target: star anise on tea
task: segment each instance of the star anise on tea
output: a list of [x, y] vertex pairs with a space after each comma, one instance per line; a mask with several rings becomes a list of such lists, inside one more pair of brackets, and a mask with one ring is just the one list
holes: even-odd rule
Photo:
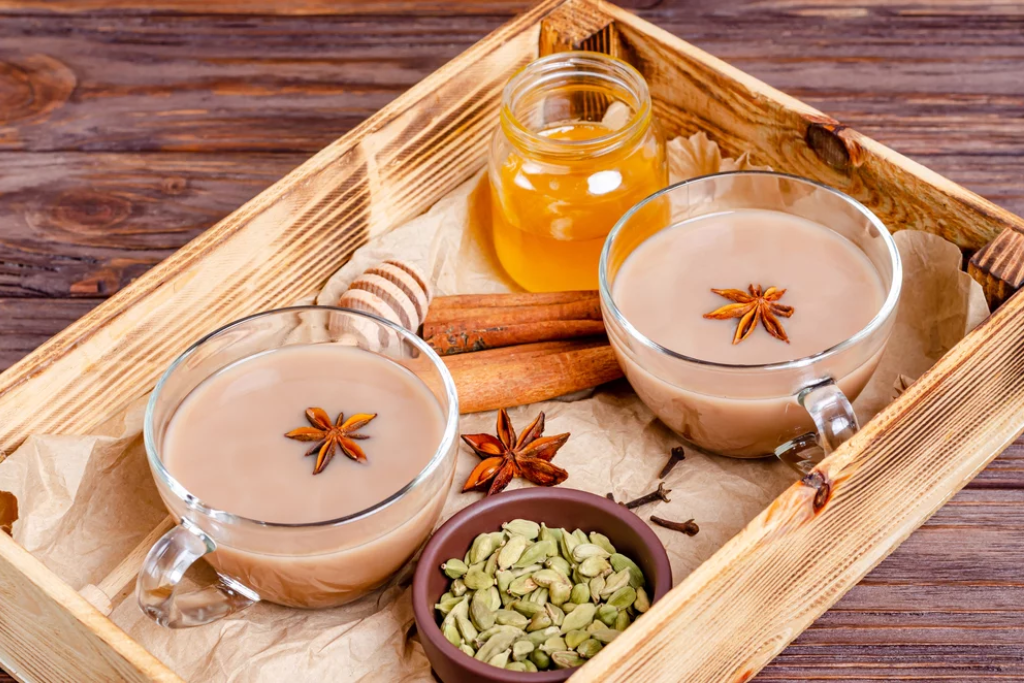
[[545, 416], [542, 411], [518, 438], [506, 410], [500, 409], [497, 419], [497, 436], [485, 434], [461, 435], [463, 439], [482, 460], [472, 472], [463, 487], [463, 492], [487, 489], [488, 496], [500, 492], [516, 477], [521, 477], [539, 486], [554, 486], [566, 481], [568, 473], [550, 462], [556, 453], [568, 440], [570, 433], [542, 437], [545, 425]]
[[369, 439], [368, 435], [359, 434], [355, 431], [366, 425], [375, 418], [378, 414], [356, 414], [345, 420], [344, 413], [340, 413], [333, 425], [328, 415], [322, 408], [312, 407], [305, 411], [306, 418], [312, 426], [298, 428], [285, 434], [287, 438], [303, 441], [313, 441], [317, 442], [304, 454], [308, 456], [317, 453], [313, 474], [318, 474], [324, 470], [339, 449], [348, 457], [357, 462], [365, 462], [367, 457], [363, 450], [354, 440]]
[[777, 303], [787, 290], [772, 287], [762, 290], [761, 285], [750, 284], [747, 292], [737, 289], [714, 289], [710, 291], [736, 303], [725, 305], [709, 313], [704, 314], [703, 318], [720, 320], [740, 318], [731, 344], [737, 344], [746, 339], [760, 323], [774, 337], [789, 344], [789, 339], [778, 317], [790, 318], [795, 310], [791, 307]]

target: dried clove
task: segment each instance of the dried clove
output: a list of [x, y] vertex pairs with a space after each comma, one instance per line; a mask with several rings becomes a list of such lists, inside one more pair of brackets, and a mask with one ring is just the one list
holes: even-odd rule
[[681, 532], [692, 537], [699, 533], [699, 526], [691, 519], [684, 522], [680, 522], [668, 520], [655, 516], [651, 516], [650, 521], [653, 523], [668, 529]]
[[672, 448], [669, 460], [660, 472], [659, 477], [660, 479], [664, 479], [670, 473], [677, 463], [685, 459], [684, 450], [682, 447], [677, 446]]
[[614, 503], [615, 502], [616, 502], [613, 492], [608, 492], [605, 497], [610, 501]]
[[667, 495], [672, 490], [664, 488], [664, 482], [659, 482], [658, 489], [626, 503], [625, 506], [629, 509], [633, 509], [652, 502], [660, 500], [666, 502], [671, 502]]

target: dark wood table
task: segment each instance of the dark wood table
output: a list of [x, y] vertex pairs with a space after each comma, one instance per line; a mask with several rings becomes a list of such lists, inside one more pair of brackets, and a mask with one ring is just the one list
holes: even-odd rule
[[[0, 0], [0, 369], [5, 368], [529, 4], [515, 0], [378, 0]], [[959, 0], [625, 0], [643, 16], [1019, 214], [1024, 210], [1024, 3]], [[1024, 678], [1024, 445], [1015, 444], [765, 669], [757, 681], [955, 681], [991, 683]]]

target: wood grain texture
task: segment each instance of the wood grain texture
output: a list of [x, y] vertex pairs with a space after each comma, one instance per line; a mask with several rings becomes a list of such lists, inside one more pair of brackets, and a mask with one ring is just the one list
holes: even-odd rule
[[[98, 612], [82, 597], [5, 534], [0, 535], [0, 662], [19, 680], [47, 683], [110, 683], [114, 681], [183, 683], [178, 677]], [[67, 656], [55, 656], [54, 648], [58, 643]]]
[[[271, 2], [90, 0], [23, 2], [3, 0], [0, 11], [0, 150], [0, 242], [0, 334], [1, 370], [272, 182], [495, 27], [529, 2], [319, 2]], [[1018, 214], [1024, 214], [1024, 79], [1024, 6], [1014, 0], [980, 3], [963, 0], [866, 0], [862, 2], [782, 0], [642, 0], [619, 4], [637, 7], [641, 16]], [[978, 527], [966, 526], [958, 537], [925, 537], [946, 543], [942, 553], [921, 554], [916, 541], [946, 514], [949, 525], [985, 504], [965, 495], [1012, 495], [1024, 486], [1024, 444], [1006, 450], [953, 501], [756, 677], [773, 683], [807, 681], [947, 680], [992, 683], [1023, 678], [1024, 587], [1006, 571], [1008, 561], [1024, 556], [1024, 540], [1013, 512], [1022, 502], [1013, 498], [990, 507], [983, 534], [961, 544]], [[67, 191], [89, 191], [96, 184], [107, 195], [131, 197], [133, 238], [92, 230], [102, 244], [78, 244], [80, 229], [35, 228], [28, 211], [49, 211]], [[70, 288], [106, 267], [118, 275], [98, 278], [108, 289], [90, 294]], [[175, 196], [156, 191], [165, 177], [185, 178], [189, 189]], [[36, 105], [26, 105], [26, 73], [41, 81]], [[928, 562], [938, 566], [942, 580], [928, 575]], [[79, 214], [105, 211], [88, 202]], [[66, 98], [69, 70], [77, 87]], [[273, 16], [325, 13], [336, 17]], [[989, 582], [988, 565], [1001, 577]], [[62, 102], [48, 110], [37, 102]]]

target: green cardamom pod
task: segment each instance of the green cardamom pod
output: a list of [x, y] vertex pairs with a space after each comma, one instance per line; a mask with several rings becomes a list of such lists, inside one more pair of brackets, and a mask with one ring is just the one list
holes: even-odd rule
[[520, 672], [527, 672], [528, 670], [526, 665], [523, 662], [513, 661], [506, 664], [504, 668], [509, 671]]
[[615, 553], [609, 558], [611, 564], [615, 571], [620, 571], [624, 569], [628, 569], [630, 573], [630, 584], [634, 589], [645, 586], [645, 580], [643, 574], [638, 565], [629, 558], [621, 554]]
[[519, 568], [527, 567], [536, 563], [542, 562], [548, 555], [549, 550], [554, 544], [550, 541], [538, 541], [538, 542], [528, 546], [518, 559], [512, 566]]
[[503, 529], [514, 536], [522, 536], [531, 541], [537, 539], [541, 529], [539, 524], [530, 520], [516, 519], [502, 525]]
[[496, 585], [500, 593], [507, 593], [509, 587], [515, 577], [511, 571], [503, 570], [498, 570], [495, 575]]
[[604, 644], [612, 642], [621, 632], [617, 630], [609, 629], [598, 629], [590, 634], [592, 638]]
[[570, 562], [574, 562], [572, 552], [579, 542], [574, 535], [566, 530], [562, 529], [560, 531], [560, 551], [563, 558]]
[[585, 560], [592, 557], [597, 557], [606, 558], [611, 555], [605, 549], [598, 545], [587, 542], [578, 545], [572, 550], [573, 560], [578, 563], [581, 563]]
[[545, 567], [549, 568], [558, 572], [568, 579], [573, 571], [573, 566], [566, 560], [560, 556], [555, 556], [553, 557], [548, 557], [544, 563]]
[[578, 542], [582, 544], [589, 543], [589, 539], [586, 533], [579, 529], [573, 530], [573, 534], [576, 538]]
[[594, 603], [598, 603], [600, 600], [600, 595], [606, 583], [604, 577], [598, 576], [589, 581], [588, 585], [590, 591], [591, 599]]
[[567, 632], [565, 636], [565, 641], [568, 648], [574, 650], [582, 643], [590, 638], [592, 635], [583, 630], [578, 629]]
[[472, 658], [475, 654], [475, 650], [470, 646], [464, 643], [457, 647], [463, 652]]
[[550, 628], [528, 633], [525, 637], [536, 647], [538, 647], [549, 638], [559, 633], [559, 628], [552, 626]]
[[515, 601], [517, 596], [514, 596], [505, 591], [499, 591], [500, 600], [502, 607], [508, 607], [511, 603]]
[[529, 575], [514, 579], [510, 584], [508, 588], [508, 592], [513, 595], [520, 596], [524, 596], [533, 592], [537, 587], [537, 585]]
[[559, 606], [563, 609], [563, 612], [567, 614], [574, 610], [578, 605], [570, 601], [568, 601]]
[[462, 616], [460, 615], [455, 617], [455, 622], [458, 629], [462, 636], [464, 641], [472, 642], [478, 637], [479, 633], [468, 616]]
[[531, 575], [544, 567], [540, 564], [535, 563], [519, 568], [511, 569], [514, 578]]
[[561, 626], [565, 616], [564, 612], [557, 606], [550, 602], [545, 605], [546, 611], [554, 626]]
[[498, 544], [491, 533], [484, 533], [476, 537], [473, 542], [470, 549], [470, 564], [476, 564], [481, 562], [485, 562], [496, 549]]
[[538, 667], [529, 659], [528, 659], [521, 663], [523, 663], [525, 667], [525, 671], [532, 673], [538, 672]]
[[448, 560], [441, 565], [442, 570], [448, 578], [453, 579], [461, 578], [468, 570], [468, 565], [457, 558], [453, 558]]
[[454, 580], [450, 588], [450, 591], [454, 597], [462, 597], [468, 590], [462, 578]]
[[624, 610], [632, 605], [636, 598], [636, 592], [632, 587], [628, 585], [614, 592], [607, 600], [607, 604], [614, 607], [619, 610]]
[[524, 615], [512, 610], [500, 609], [495, 614], [495, 619], [497, 624], [511, 626], [525, 630], [530, 620]]
[[606, 579], [605, 587], [602, 589], [601, 596], [606, 597], [611, 595], [622, 588], [629, 586], [630, 575], [628, 570], [625, 569], [609, 575]]
[[540, 605], [524, 600], [519, 600], [511, 604], [511, 606], [514, 610], [527, 617], [531, 618], [537, 614], [545, 611], [544, 606]]
[[486, 596], [487, 601], [486, 604], [490, 610], [495, 611], [501, 608], [502, 605], [497, 587], [492, 586], [484, 591]]
[[604, 646], [596, 639], [590, 638], [579, 645], [576, 649], [577, 653], [582, 657], [588, 659], [596, 655]]
[[469, 613], [472, 623], [481, 631], [488, 629], [494, 626], [496, 621], [496, 608], [490, 607], [490, 600], [488, 596], [489, 591], [494, 590], [496, 595], [496, 589], [492, 588], [475, 592], [471, 601]]
[[632, 606], [640, 613], [644, 613], [648, 611], [650, 607], [650, 600], [643, 586], [636, 589], [636, 598]]
[[498, 566], [498, 552], [494, 552], [487, 560], [484, 567], [484, 573], [491, 577], [495, 576]]
[[632, 621], [627, 611], [620, 611], [618, 615], [614, 626], [615, 630], [619, 631], [623, 631], [628, 628]]
[[542, 606], [548, 602], [549, 592], [547, 588], [541, 587], [535, 590], [534, 592], [529, 595], [528, 600]]
[[598, 607], [597, 614], [597, 618], [603, 623], [610, 628], [615, 626], [616, 621], [619, 611], [615, 606], [606, 604]]
[[577, 604], [583, 604], [589, 602], [591, 595], [589, 585], [582, 583], [578, 583], [572, 588], [570, 595], [570, 602]]
[[601, 621], [596, 619], [584, 630], [591, 633], [598, 631], [603, 630], [611, 628], [607, 626]]
[[549, 589], [549, 601], [555, 605], [560, 606], [564, 604], [568, 601], [571, 594], [572, 584], [565, 580], [566, 581], [553, 584]]
[[594, 619], [597, 609], [597, 607], [591, 603], [579, 604], [573, 611], [566, 615], [561, 626], [561, 630], [566, 633], [573, 630], [581, 630], [586, 628]]
[[614, 554], [616, 551], [614, 547], [606, 535], [597, 532], [591, 532], [589, 535], [590, 542], [599, 546], [606, 550], [609, 554]]
[[495, 581], [492, 575], [488, 575], [483, 570], [476, 567], [471, 567], [463, 579], [466, 587], [472, 590], [480, 590], [488, 588], [494, 585]]
[[515, 661], [520, 662], [527, 658], [535, 649], [535, 645], [527, 639], [520, 639], [513, 644], [512, 649], [512, 654]]
[[547, 527], [543, 522], [540, 526], [540, 530], [538, 538], [541, 541], [553, 541], [557, 545], [559, 541], [561, 530], [559, 529], [554, 529]]
[[487, 663], [498, 668], [504, 668], [509, 662], [511, 651], [507, 649], [491, 658]]
[[453, 645], [457, 647], [461, 646], [463, 643], [462, 637], [456, 625], [453, 623], [446, 623], [442, 628], [444, 637]]
[[519, 638], [516, 630], [511, 629], [501, 631], [490, 637], [477, 651], [475, 657], [479, 661], [488, 662], [502, 652], [510, 648], [515, 640]]
[[547, 654], [541, 650], [537, 649], [530, 655], [530, 660], [534, 663], [538, 670], [544, 670], [549, 668], [551, 664], [551, 660]]
[[441, 602], [435, 605], [435, 609], [440, 612], [443, 616], [447, 616], [451, 611], [455, 607], [461, 602], [467, 598], [463, 597], [453, 597], [444, 598], [443, 596]]
[[[584, 577], [592, 578], [603, 575], [611, 571], [611, 566], [608, 560], [602, 557], [593, 556], [588, 558], [580, 563], [578, 568], [580, 574]], [[467, 586], [469, 584], [467, 579]]]
[[583, 665], [585, 661], [575, 653], [571, 651], [565, 651], [561, 652], [556, 652], [550, 655], [551, 660], [557, 669], [565, 669], [578, 667]]
[[553, 585], [559, 583], [568, 583], [568, 579], [560, 573], [552, 569], [543, 569], [536, 572], [532, 575], [533, 582], [540, 586], [549, 588]]
[[522, 630], [511, 626], [503, 625], [497, 625], [480, 633], [474, 642], [478, 650], [480, 646], [496, 635], [502, 633], [511, 634], [517, 637], [521, 637], [526, 633]]
[[537, 614], [531, 619], [530, 623], [526, 629], [528, 633], [546, 629], [553, 626], [553, 622], [546, 612], [542, 612]]
[[568, 649], [566, 642], [562, 637], [556, 635], [546, 640], [540, 647], [541, 650], [549, 654]]
[[530, 543], [529, 539], [521, 535], [513, 535], [497, 554], [496, 565], [502, 569], [510, 569], [515, 563], [519, 561], [527, 547]]

